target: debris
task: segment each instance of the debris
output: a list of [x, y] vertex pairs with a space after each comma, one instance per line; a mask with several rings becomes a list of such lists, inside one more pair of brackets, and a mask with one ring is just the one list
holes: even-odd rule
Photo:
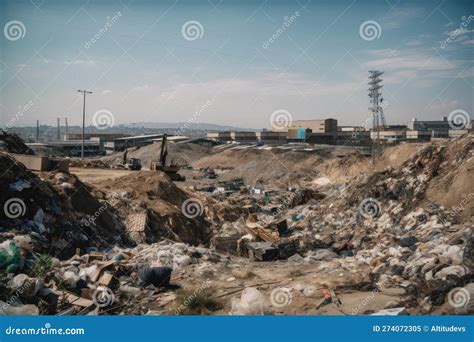
[[0, 244], [0, 272], [10, 273], [20, 269], [23, 267], [23, 260], [20, 254], [20, 250], [16, 244], [11, 240], [7, 240]]
[[10, 185], [10, 189], [12, 189], [16, 191], [20, 192], [24, 189], [26, 188], [30, 188], [31, 186], [31, 185], [28, 181], [22, 180], [21, 179], [11, 184]]
[[37, 306], [32, 304], [20, 305], [8, 305], [4, 302], [0, 300], [0, 316], [4, 315], [13, 316], [35, 316], [39, 315], [39, 310]]
[[165, 287], [169, 285], [171, 277], [172, 268], [168, 267], [150, 267], [146, 266], [138, 269], [138, 274], [143, 286], [152, 285], [158, 288], [161, 287]]
[[242, 292], [240, 298], [232, 298], [232, 308], [231, 315], [261, 315], [268, 314], [268, 304], [266, 300], [264, 295], [256, 288], [252, 287], [246, 287]]
[[392, 316], [407, 315], [406, 309], [403, 307], [399, 307], [397, 308], [391, 308], [377, 311], [371, 314], [373, 316]]
[[266, 241], [262, 242], [249, 242], [247, 245], [250, 260], [251, 259], [262, 261], [273, 261], [278, 259], [280, 253], [279, 249], [273, 246], [271, 242]]
[[[471, 304], [454, 309], [450, 303], [450, 294], [471, 290], [473, 264], [472, 208], [468, 201], [443, 206], [434, 200], [432, 192], [444, 185], [448, 193], [454, 183], [464, 179], [463, 191], [471, 186], [470, 172], [458, 177], [461, 170], [472, 169], [472, 141], [468, 137], [455, 141], [442, 141], [425, 144], [393, 147], [413, 151], [397, 164], [369, 166], [361, 155], [335, 159], [330, 153], [296, 153], [259, 150], [258, 158], [229, 149], [226, 153], [199, 150], [202, 159], [180, 172], [193, 175], [200, 172], [208, 176], [188, 177], [186, 183], [177, 186], [162, 172], [105, 170], [106, 177], [96, 181], [98, 168], [87, 181], [66, 172], [31, 172], [6, 154], [0, 154], [0, 190], [1, 204], [15, 197], [25, 204], [19, 216], [12, 218], [0, 210], [0, 253], [1, 299], [7, 301], [21, 289], [22, 293], [12, 307], [29, 313], [68, 314], [169, 314], [179, 303], [213, 283], [212, 290], [201, 296], [195, 295], [187, 303], [198, 303], [198, 310], [189, 312], [204, 314], [228, 312], [232, 303], [232, 314], [271, 314], [268, 303], [270, 283], [299, 292], [291, 307], [282, 307], [278, 313], [305, 313], [317, 303], [317, 309], [333, 303], [328, 309], [343, 312], [347, 296], [364, 296], [380, 292], [381, 300], [371, 302], [370, 309], [363, 304], [357, 311], [367, 314], [446, 314], [443, 310], [463, 314], [473, 309]], [[289, 176], [263, 157], [289, 157]], [[227, 299], [226, 306], [212, 310], [202, 309], [201, 304], [217, 298]], [[184, 214], [183, 204], [192, 199], [198, 208], [198, 216]], [[196, 193], [195, 188], [216, 188], [216, 193]], [[314, 299], [323, 287], [323, 299], [315, 304]], [[106, 304], [96, 303], [98, 289]], [[148, 162], [138, 149], [133, 156]], [[252, 168], [247, 165], [247, 157], [254, 157]], [[227, 166], [210, 163], [213, 157]], [[218, 176], [218, 183], [210, 169]]]

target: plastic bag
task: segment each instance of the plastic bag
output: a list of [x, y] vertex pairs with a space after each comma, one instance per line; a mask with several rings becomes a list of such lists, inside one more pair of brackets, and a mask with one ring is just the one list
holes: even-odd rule
[[23, 260], [20, 254], [20, 249], [10, 240], [0, 244], [0, 273], [10, 273], [23, 267]]

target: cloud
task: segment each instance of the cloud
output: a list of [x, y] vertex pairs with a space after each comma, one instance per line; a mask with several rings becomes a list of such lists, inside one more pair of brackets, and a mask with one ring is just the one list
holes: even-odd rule
[[372, 50], [369, 54], [376, 58], [364, 64], [369, 68], [376, 68], [384, 70], [451, 70], [455, 67], [442, 58], [436, 55], [419, 52], [384, 49], [382, 50]]
[[[294, 119], [298, 119], [334, 116], [339, 112], [342, 120], [344, 111], [347, 105], [359, 112], [365, 114], [368, 103], [366, 96], [365, 73], [360, 75], [362, 82], [336, 82], [324, 81], [318, 82], [304, 75], [284, 73], [285, 74], [263, 74], [250, 78], [221, 78], [203, 82], [183, 81], [173, 86], [166, 86], [162, 84], [150, 84], [129, 88], [125, 85], [114, 91], [113, 95], [117, 100], [110, 100], [111, 105], [109, 109], [124, 118], [129, 113], [134, 113], [133, 121], [152, 121], [185, 122], [201, 107], [209, 101], [213, 104], [200, 115], [199, 122], [211, 122], [244, 127], [269, 127], [271, 113], [278, 109], [285, 109], [291, 112]], [[353, 115], [354, 122], [360, 121], [357, 115]], [[350, 94], [354, 94], [352, 98], [343, 103]]]
[[422, 16], [425, 12], [425, 10], [421, 8], [409, 7], [402, 8], [395, 5], [393, 10], [392, 10], [385, 16], [381, 22], [382, 29], [385, 30], [396, 29], [402, 27], [409, 21]]
[[414, 39], [416, 40], [407, 41], [409, 42], [405, 43], [406, 46], [419, 46], [423, 44], [423, 41], [420, 39]]
[[444, 33], [448, 36], [455, 36], [457, 37], [465, 35], [469, 33], [470, 33], [474, 32], [474, 29], [470, 29], [458, 28], [457, 29], [447, 32]]
[[76, 59], [77, 60], [68, 61], [64, 61], [64, 64], [69, 65], [81, 65], [91, 67], [93, 67], [97, 65], [95, 61], [90, 60], [86, 60]]
[[108, 89], [104, 90], [101, 92], [102, 93], [100, 94], [104, 96], [112, 93], [112, 91]]

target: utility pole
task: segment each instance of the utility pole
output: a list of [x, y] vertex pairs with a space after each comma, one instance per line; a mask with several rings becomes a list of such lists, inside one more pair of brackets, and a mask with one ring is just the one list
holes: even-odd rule
[[76, 90], [79, 92], [83, 94], [83, 111], [82, 130], [82, 138], [81, 155], [81, 159], [84, 160], [84, 145], [85, 127], [85, 110], [86, 98], [86, 94], [92, 94], [92, 92], [91, 91], [83, 90]]
[[37, 120], [36, 136], [36, 140], [38, 143], [39, 139], [39, 120]]
[[65, 132], [67, 136], [69, 132], [68, 129], [68, 124], [67, 117], [65, 117]]
[[57, 140], [60, 140], [60, 119], [58, 116], [57, 121]]

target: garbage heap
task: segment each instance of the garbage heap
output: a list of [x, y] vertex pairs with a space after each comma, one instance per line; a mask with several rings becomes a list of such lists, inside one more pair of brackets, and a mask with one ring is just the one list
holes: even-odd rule
[[[19, 272], [3, 275], [0, 291], [0, 315], [27, 315], [50, 314], [68, 315], [103, 314], [176, 314], [171, 310], [175, 307], [176, 291], [166, 291], [179, 288], [179, 277], [187, 277], [184, 267], [191, 264], [200, 264], [199, 267], [205, 270], [213, 263], [219, 262], [224, 257], [202, 246], [194, 247], [181, 243], [163, 241], [150, 245], [141, 244], [133, 248], [126, 248], [115, 246], [106, 252], [92, 251], [63, 260], [43, 255]], [[23, 246], [17, 248], [23, 251], [28, 247]]]
[[118, 178], [104, 181], [101, 186], [94, 189], [93, 194], [102, 202], [111, 204], [117, 211], [120, 217], [125, 224], [127, 233], [138, 243], [155, 243], [164, 238], [193, 245], [208, 243], [212, 232], [212, 225], [206, 218], [205, 212], [208, 211], [203, 201], [195, 195], [182, 190], [164, 173], [159, 171], [137, 171]]
[[[124, 232], [123, 225], [112, 207], [102, 205], [90, 192], [89, 188], [73, 175], [57, 172], [47, 173], [48, 180], [42, 179], [6, 154], [0, 154], [0, 202], [4, 204], [0, 214], [0, 241], [5, 246], [9, 246], [14, 243], [14, 238], [31, 241], [32, 247], [36, 253], [45, 253], [63, 259], [76, 254], [76, 248], [84, 252], [89, 249], [99, 249], [114, 244], [131, 243]], [[1, 270], [14, 266], [0, 263]]]
[[2, 149], [10, 153], [25, 154], [33, 155], [34, 153], [24, 142], [18, 135], [8, 133], [4, 130], [0, 130], [0, 142], [2, 143], [0, 146], [0, 150]]
[[[262, 261], [271, 261], [282, 259], [298, 263], [317, 263], [319, 271], [340, 268], [353, 271], [370, 268], [363, 288], [372, 289], [399, 287], [405, 288], [406, 298], [405, 307], [420, 309], [423, 314], [430, 312], [456, 294], [456, 289], [474, 289], [473, 215], [462, 211], [463, 207], [468, 208], [466, 200], [455, 208], [448, 209], [428, 199], [426, 193], [432, 181], [442, 178], [455, 179], [460, 169], [469, 167], [473, 162], [473, 141], [469, 138], [453, 142], [426, 144], [399, 168], [391, 168], [360, 176], [345, 184], [331, 184], [318, 188], [326, 194], [312, 199], [306, 203], [295, 207], [284, 202], [276, 215], [270, 216], [258, 205], [255, 213], [242, 220], [226, 223], [218, 236], [213, 239], [214, 246], [223, 250], [231, 251]], [[464, 198], [474, 199], [472, 192]], [[466, 184], [465, 189], [472, 188], [472, 184]], [[469, 294], [474, 299], [474, 293]]]

